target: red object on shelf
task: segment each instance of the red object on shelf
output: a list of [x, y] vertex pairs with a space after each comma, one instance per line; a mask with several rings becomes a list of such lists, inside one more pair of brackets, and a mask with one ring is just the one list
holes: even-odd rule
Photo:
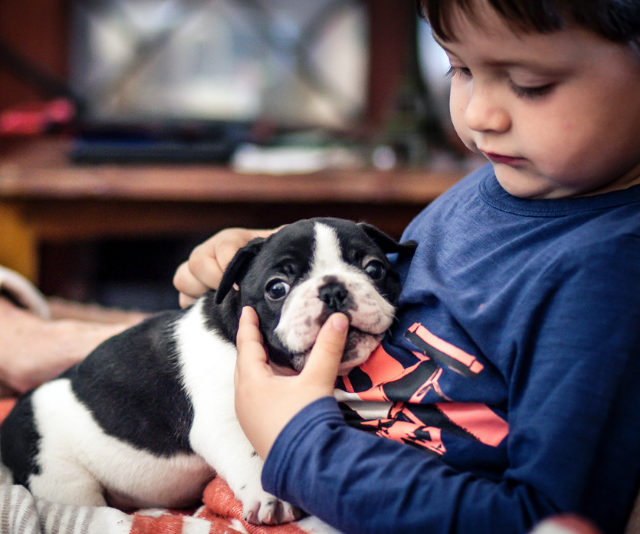
[[54, 127], [67, 125], [75, 118], [75, 105], [68, 99], [61, 98], [46, 102], [29, 102], [8, 109], [0, 113], [0, 135], [40, 135], [48, 132]]

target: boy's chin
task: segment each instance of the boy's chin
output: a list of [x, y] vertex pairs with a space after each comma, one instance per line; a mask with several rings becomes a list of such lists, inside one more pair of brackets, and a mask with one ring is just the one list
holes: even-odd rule
[[572, 195], [567, 194], [563, 194], [561, 189], [549, 179], [523, 166], [517, 167], [499, 163], [492, 162], [495, 174], [498, 182], [504, 190], [512, 196], [528, 200], [559, 198]]

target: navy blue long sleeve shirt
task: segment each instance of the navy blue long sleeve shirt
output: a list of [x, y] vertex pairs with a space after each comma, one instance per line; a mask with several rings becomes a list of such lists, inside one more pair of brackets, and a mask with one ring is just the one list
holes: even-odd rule
[[345, 532], [494, 533], [525, 532], [544, 517], [561, 512], [581, 513], [607, 532], [622, 532], [640, 481], [640, 186], [590, 197], [553, 200], [522, 200], [503, 191], [489, 165], [474, 173], [427, 207], [406, 230], [404, 237], [420, 243], [413, 257], [396, 262], [404, 284], [396, 321], [387, 339], [364, 365], [338, 380], [337, 398], [323, 398], [300, 412], [280, 434], [264, 465], [263, 484], [267, 490], [299, 506]]

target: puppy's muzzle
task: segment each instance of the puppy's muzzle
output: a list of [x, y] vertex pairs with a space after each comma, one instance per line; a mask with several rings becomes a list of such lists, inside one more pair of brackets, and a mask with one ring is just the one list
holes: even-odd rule
[[355, 307], [354, 301], [344, 283], [339, 281], [335, 276], [327, 276], [325, 279], [325, 284], [318, 289], [318, 298], [322, 301], [329, 312], [338, 312], [345, 313]]

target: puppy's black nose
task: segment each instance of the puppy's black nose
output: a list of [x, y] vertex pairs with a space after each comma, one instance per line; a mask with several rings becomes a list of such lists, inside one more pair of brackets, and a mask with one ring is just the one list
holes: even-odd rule
[[347, 311], [350, 307], [350, 299], [348, 290], [343, 283], [333, 280], [332, 280], [319, 289], [319, 298], [330, 310], [340, 312]]

